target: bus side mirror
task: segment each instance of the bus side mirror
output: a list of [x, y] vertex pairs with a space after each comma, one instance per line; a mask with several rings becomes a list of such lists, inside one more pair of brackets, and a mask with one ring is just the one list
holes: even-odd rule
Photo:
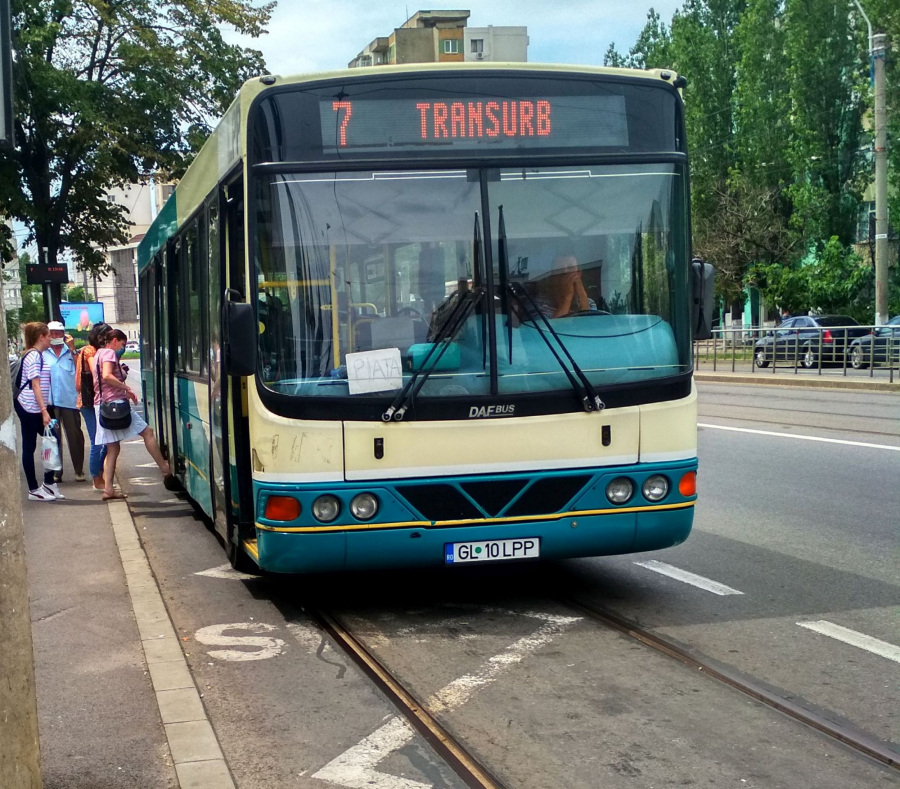
[[708, 340], [712, 335], [712, 324], [715, 305], [714, 283], [715, 275], [714, 267], [710, 264], [695, 258], [691, 263], [692, 312], [693, 340]]
[[240, 295], [230, 289], [225, 292], [224, 311], [224, 367], [227, 375], [238, 376], [250, 376], [256, 373], [256, 361], [258, 329], [256, 324], [255, 311], [252, 304], [231, 301], [230, 297]]

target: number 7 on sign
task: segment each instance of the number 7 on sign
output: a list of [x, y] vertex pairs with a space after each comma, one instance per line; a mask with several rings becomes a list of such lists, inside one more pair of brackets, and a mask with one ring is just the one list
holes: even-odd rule
[[340, 126], [340, 147], [345, 147], [347, 144], [347, 127], [352, 114], [352, 105], [350, 101], [333, 101], [333, 108], [337, 113], [342, 109], [345, 111]]

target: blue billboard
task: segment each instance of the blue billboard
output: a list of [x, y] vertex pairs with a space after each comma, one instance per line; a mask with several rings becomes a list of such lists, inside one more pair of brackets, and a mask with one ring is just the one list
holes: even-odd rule
[[88, 331], [96, 324], [104, 321], [104, 305], [98, 302], [82, 303], [61, 302], [59, 306], [63, 323], [67, 330]]

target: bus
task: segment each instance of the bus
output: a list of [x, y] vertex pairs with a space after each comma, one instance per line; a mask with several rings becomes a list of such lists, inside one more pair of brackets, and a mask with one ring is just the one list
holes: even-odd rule
[[266, 75], [247, 81], [139, 244], [142, 382], [146, 415], [189, 498], [214, 523], [234, 568], [281, 573], [456, 565], [631, 553], [666, 548], [687, 539], [696, 500], [697, 434], [691, 339], [707, 333], [712, 304], [711, 266], [690, 258], [688, 162], [682, 94], [684, 79], [673, 72], [549, 65], [474, 64], [386, 66], [293, 77]]

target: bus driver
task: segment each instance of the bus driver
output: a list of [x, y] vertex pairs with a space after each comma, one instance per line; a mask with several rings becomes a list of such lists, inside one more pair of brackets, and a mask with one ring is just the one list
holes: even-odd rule
[[559, 318], [573, 313], [597, 309], [595, 302], [589, 298], [582, 282], [582, 277], [576, 257], [571, 254], [565, 253], [557, 255], [553, 261], [550, 274], [538, 282], [538, 290], [535, 301], [541, 313], [546, 317]]

